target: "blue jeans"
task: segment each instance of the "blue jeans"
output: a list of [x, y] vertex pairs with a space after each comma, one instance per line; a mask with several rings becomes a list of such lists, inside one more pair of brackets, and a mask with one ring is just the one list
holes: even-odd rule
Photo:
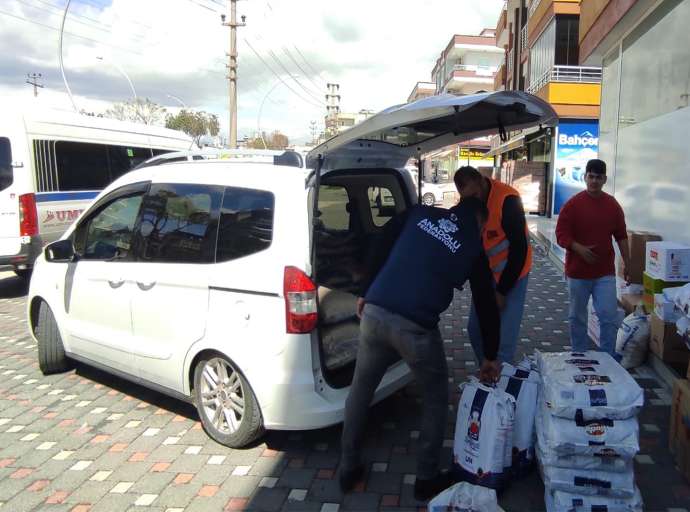
[[[500, 344], [498, 354], [498, 359], [503, 362], [512, 363], [515, 355], [524, 309], [529, 275], [518, 280], [506, 296], [505, 306], [500, 313]], [[475, 307], [472, 303], [468, 326], [468, 333], [476, 356], [480, 364], [483, 360], [483, 340]]]
[[590, 296], [592, 297], [594, 309], [597, 315], [600, 326], [600, 345], [599, 350], [607, 352], [615, 357], [615, 349], [618, 326], [617, 321], [617, 301], [615, 276], [611, 275], [595, 279], [578, 279], [568, 278], [568, 283], [570, 299], [569, 317], [570, 325], [570, 334], [573, 351], [584, 351], [590, 348], [590, 342], [587, 332], [588, 313], [587, 308]]

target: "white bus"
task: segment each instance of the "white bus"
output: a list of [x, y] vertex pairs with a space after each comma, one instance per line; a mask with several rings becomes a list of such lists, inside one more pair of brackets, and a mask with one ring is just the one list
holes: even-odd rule
[[167, 152], [191, 149], [193, 141], [185, 133], [160, 127], [55, 111], [32, 111], [13, 114], [10, 109], [3, 108], [0, 120], [0, 266], [10, 265], [19, 276], [28, 277], [35, 258], [46, 244], [58, 239], [97, 194], [112, 181], [147, 159]]

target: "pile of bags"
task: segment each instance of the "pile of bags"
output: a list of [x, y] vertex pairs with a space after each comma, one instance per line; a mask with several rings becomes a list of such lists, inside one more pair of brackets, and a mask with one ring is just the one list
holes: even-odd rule
[[677, 331], [683, 338], [690, 350], [690, 283], [681, 287], [664, 289], [663, 292], [665, 299], [673, 303], [675, 311], [678, 315], [676, 322]]
[[643, 391], [630, 375], [608, 353], [588, 351], [580, 353], [537, 353], [537, 365], [542, 381], [539, 392], [536, 419], [537, 446], [536, 451], [540, 469], [546, 488], [545, 499], [548, 511], [642, 511], [642, 500], [634, 481], [632, 458], [639, 450], [639, 430], [637, 415], [643, 404]]
[[454, 470], [458, 479], [473, 484], [499, 490], [506, 486], [514, 476], [525, 475], [535, 464], [534, 429], [538, 393], [541, 379], [528, 358], [516, 366], [504, 364], [497, 387], [486, 386], [473, 377], [461, 386], [462, 393], [457, 414], [454, 445]]

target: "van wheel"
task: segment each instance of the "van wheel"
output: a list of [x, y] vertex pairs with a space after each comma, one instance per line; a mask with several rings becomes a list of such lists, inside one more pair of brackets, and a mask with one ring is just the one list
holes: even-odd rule
[[244, 447], [259, 437], [264, 432], [259, 405], [247, 381], [228, 359], [220, 355], [198, 361], [194, 373], [194, 395], [196, 407], [204, 428], [210, 437], [221, 444], [234, 448]]
[[38, 321], [35, 330], [35, 334], [38, 341], [38, 361], [41, 372], [45, 375], [62, 372], [69, 370], [72, 366], [70, 360], [66, 357], [62, 340], [53, 313], [45, 301], [40, 302], [38, 316]]
[[427, 193], [423, 195], [422, 199], [422, 203], [427, 206], [433, 206], [435, 203], [435, 198], [433, 194], [431, 193]]

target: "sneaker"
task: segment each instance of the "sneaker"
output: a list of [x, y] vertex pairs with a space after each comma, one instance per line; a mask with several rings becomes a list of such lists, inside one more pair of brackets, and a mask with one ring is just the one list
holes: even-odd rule
[[417, 478], [414, 485], [414, 496], [417, 501], [427, 501], [455, 483], [455, 480], [449, 472], [440, 472], [437, 476], [431, 479], [423, 479]]
[[354, 468], [346, 470], [341, 468], [339, 479], [340, 487], [343, 493], [347, 493], [351, 491], [355, 486], [362, 478], [364, 474], [364, 465], [359, 465]]

